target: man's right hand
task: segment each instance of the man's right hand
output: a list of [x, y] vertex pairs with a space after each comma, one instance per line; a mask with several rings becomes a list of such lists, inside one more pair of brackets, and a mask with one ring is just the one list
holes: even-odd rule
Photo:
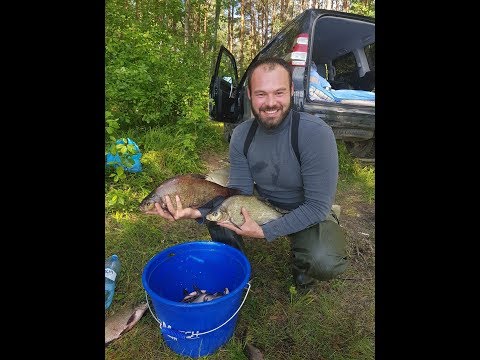
[[190, 208], [184, 208], [180, 199], [178, 195], [176, 195], [176, 205], [177, 203], [176, 210], [174, 207], [169, 196], [167, 194], [165, 197], [165, 202], [167, 206], [168, 211], [161, 208], [161, 206], [159, 203], [155, 203], [156, 211], [149, 211], [145, 214], [157, 214], [165, 219], [170, 221], [174, 221], [182, 219], [193, 219], [200, 218], [202, 215], [198, 209]]

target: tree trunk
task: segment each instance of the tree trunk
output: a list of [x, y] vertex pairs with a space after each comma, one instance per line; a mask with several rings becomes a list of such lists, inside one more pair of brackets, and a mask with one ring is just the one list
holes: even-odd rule
[[239, 67], [242, 71], [243, 73], [244, 65], [244, 52], [245, 32], [245, 26], [244, 11], [245, 3], [244, 5], [244, 0], [240, 0], [240, 37], [239, 35], [240, 43], [240, 50], [239, 63]]
[[231, 21], [231, 8], [229, 4], [228, 9], [227, 26], [227, 47], [229, 50], [230, 51], [232, 50], [231, 47], [230, 27]]
[[272, 4], [271, 12], [268, 13], [272, 13], [271, 14], [270, 32], [269, 39], [273, 36], [274, 32], [274, 25], [276, 17], [275, 1], [273, 1]]
[[215, 52], [217, 40], [217, 33], [219, 22], [219, 18], [221, 7], [221, 0], [216, 0], [215, 5], [215, 12], [214, 29], [214, 33], [213, 38], [211, 44], [211, 50], [212, 56], [211, 69], [212, 75], [213, 73], [216, 59], [216, 55], [217, 55]]
[[137, 0], [135, 3], [135, 14], [136, 20], [139, 20], [140, 16], [140, 12], [141, 0]]
[[254, 5], [253, 6], [253, 1], [250, 1], [250, 18], [251, 38], [251, 47], [250, 51], [254, 53], [256, 52], [257, 36], [257, 30], [255, 22], [256, 16]]
[[231, 0], [230, 6], [231, 10], [231, 15], [230, 28], [229, 35], [230, 33], [230, 38], [229, 40], [231, 45], [230, 50], [233, 54], [234, 50], [234, 0]]
[[203, 31], [204, 35], [203, 48], [203, 54], [207, 54], [208, 44], [207, 38], [208, 40], [207, 32], [208, 28], [207, 27], [207, 21], [209, 6], [210, 5], [209, 3], [205, 6], [207, 6], [203, 15]]
[[184, 38], [186, 45], [189, 41], [190, 35], [189, 23], [190, 19], [190, 0], [185, 0], [185, 8], [184, 27]]

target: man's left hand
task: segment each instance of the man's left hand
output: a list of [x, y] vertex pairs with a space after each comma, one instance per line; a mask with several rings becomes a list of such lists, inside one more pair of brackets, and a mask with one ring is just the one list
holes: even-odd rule
[[244, 224], [239, 228], [229, 222], [217, 222], [218, 225], [229, 229], [235, 232], [239, 235], [248, 237], [257, 238], [264, 238], [264, 234], [262, 228], [251, 218], [246, 209], [243, 206], [241, 210], [245, 220]]

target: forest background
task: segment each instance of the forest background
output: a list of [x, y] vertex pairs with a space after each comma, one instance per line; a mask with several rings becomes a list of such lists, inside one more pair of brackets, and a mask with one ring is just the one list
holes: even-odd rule
[[116, 120], [120, 130], [177, 124], [182, 128], [208, 120], [208, 87], [219, 46], [223, 44], [236, 57], [240, 77], [253, 58], [285, 24], [307, 8], [323, 8], [375, 16], [375, 0], [257, 0], [110, 0], [106, 0], [105, 19], [105, 98], [106, 120]]

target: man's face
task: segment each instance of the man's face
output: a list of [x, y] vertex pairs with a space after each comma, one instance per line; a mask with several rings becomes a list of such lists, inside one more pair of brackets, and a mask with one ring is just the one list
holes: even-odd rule
[[288, 72], [281, 65], [276, 65], [274, 69], [269, 69], [267, 65], [261, 65], [252, 72], [250, 85], [248, 89], [248, 95], [251, 102], [252, 111], [255, 117], [268, 129], [272, 129], [278, 126], [283, 120], [289, 111], [291, 106], [291, 98], [293, 91], [293, 84], [290, 84]]

